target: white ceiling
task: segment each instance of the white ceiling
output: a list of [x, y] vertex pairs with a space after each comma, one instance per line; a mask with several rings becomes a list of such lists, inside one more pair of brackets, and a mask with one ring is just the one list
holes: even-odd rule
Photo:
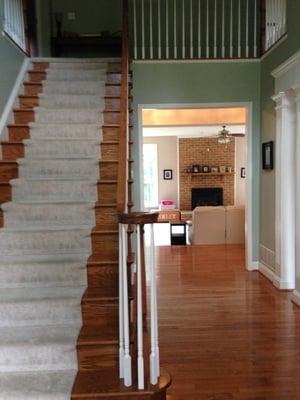
[[[143, 127], [143, 136], [147, 137], [160, 136], [176, 136], [180, 138], [199, 137], [214, 137], [219, 133], [223, 126], [215, 126], [211, 125], [207, 126], [202, 125], [200, 126], [180, 126], [158, 127]], [[227, 125], [226, 128], [231, 133], [240, 133], [246, 134], [246, 125]]]

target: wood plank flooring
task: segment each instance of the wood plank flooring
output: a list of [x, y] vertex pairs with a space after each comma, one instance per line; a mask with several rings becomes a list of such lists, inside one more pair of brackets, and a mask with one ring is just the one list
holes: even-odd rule
[[168, 400], [281, 400], [300, 399], [300, 310], [290, 300], [290, 293], [278, 291], [271, 283], [258, 272], [246, 272], [244, 265], [244, 249], [240, 246], [167, 246], [156, 248], [158, 265], [158, 281], [161, 363], [171, 374], [173, 382], [168, 391]]

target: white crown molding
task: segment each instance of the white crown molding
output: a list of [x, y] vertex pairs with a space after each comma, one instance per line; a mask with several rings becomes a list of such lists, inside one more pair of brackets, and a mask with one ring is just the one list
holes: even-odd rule
[[184, 60], [179, 59], [159, 60], [134, 60], [133, 59], [132, 64], [205, 64], [216, 63], [220, 64], [221, 63], [260, 63], [260, 59], [259, 58], [253, 59], [246, 59], [242, 58], [240, 59], [194, 59], [188, 60], [184, 59]]
[[300, 66], [300, 50], [293, 55], [271, 72], [271, 75], [276, 79], [280, 77], [290, 70], [291, 68], [297, 64], [299, 64]]

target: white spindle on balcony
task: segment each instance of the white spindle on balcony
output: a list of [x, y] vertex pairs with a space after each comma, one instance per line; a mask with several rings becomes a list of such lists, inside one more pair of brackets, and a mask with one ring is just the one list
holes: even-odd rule
[[[260, 43], [259, 36], [261, 28], [259, 24], [261, 9], [259, 0], [138, 0], [131, 0], [133, 4], [133, 54], [135, 59], [172, 59], [227, 58], [241, 58], [258, 57], [260, 53]], [[266, 21], [262, 21], [265, 26], [266, 36], [265, 49], [271, 47], [286, 32], [286, 0], [266, 0]]]
[[22, 0], [4, 0], [4, 24], [3, 28], [5, 33], [23, 50], [26, 51], [26, 43], [24, 25], [23, 4]]
[[286, 7], [287, 3], [286, 0], [266, 0], [266, 17], [265, 24], [266, 30], [265, 28], [266, 33], [265, 50], [267, 50], [275, 44], [286, 32]]

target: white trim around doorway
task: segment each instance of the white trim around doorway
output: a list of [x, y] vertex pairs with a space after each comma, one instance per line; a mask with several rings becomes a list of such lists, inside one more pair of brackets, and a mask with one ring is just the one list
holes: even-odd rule
[[[258, 261], [253, 259], [253, 178], [253, 173], [252, 168], [253, 164], [252, 157], [253, 131], [253, 109], [252, 102], [227, 102], [223, 103], [200, 103], [156, 104], [138, 104], [138, 129], [139, 139], [138, 143], [139, 149], [139, 162], [142, 166], [142, 156], [143, 152], [142, 149], [143, 139], [142, 116], [142, 111], [144, 108], [163, 109], [202, 108], [221, 108], [243, 107], [247, 109], [247, 164], [246, 195], [245, 216], [246, 214], [245, 228], [246, 244], [245, 242], [246, 252], [246, 267], [248, 271], [258, 270], [259, 265]], [[143, 174], [140, 174], [140, 179], [139, 186], [141, 197], [141, 205], [143, 208]]]

